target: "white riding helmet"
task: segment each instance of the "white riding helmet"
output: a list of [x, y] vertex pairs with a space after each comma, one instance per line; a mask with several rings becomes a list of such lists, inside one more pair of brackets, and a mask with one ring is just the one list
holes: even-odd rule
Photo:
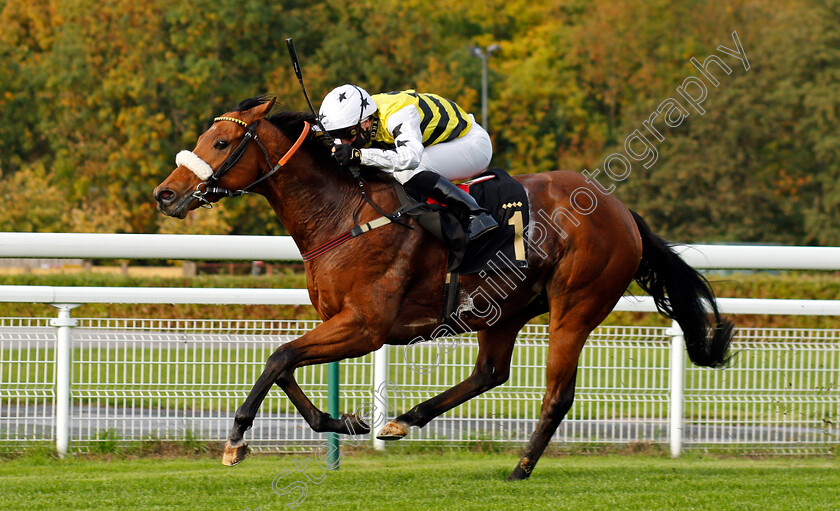
[[370, 95], [363, 89], [355, 85], [345, 84], [334, 89], [325, 96], [320, 108], [319, 117], [325, 129], [329, 131], [344, 129], [358, 124], [376, 112], [378, 107]]

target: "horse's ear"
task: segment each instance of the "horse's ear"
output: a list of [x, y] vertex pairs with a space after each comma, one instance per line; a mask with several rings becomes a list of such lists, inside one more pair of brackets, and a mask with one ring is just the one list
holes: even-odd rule
[[254, 120], [263, 118], [271, 111], [275, 103], [277, 98], [273, 97], [271, 100], [258, 106], [254, 108]]

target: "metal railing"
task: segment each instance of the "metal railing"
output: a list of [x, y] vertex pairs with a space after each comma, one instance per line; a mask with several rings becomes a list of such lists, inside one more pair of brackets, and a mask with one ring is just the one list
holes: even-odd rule
[[[5, 318], [0, 325], [0, 443], [55, 440], [60, 453], [66, 452], [71, 441], [81, 446], [103, 441], [185, 436], [199, 440], [223, 439], [235, 408], [243, 401], [273, 348], [316, 326], [314, 322], [214, 320], [104, 320], [72, 318], [71, 309], [79, 303], [208, 303], [309, 304], [306, 290], [127, 288], [86, 288], [39, 286], [0, 286], [0, 301], [47, 302], [59, 308], [58, 318]], [[608, 443], [634, 441], [669, 442], [672, 454], [678, 456], [683, 446], [734, 446], [822, 452], [837, 444], [840, 360], [840, 330], [739, 330], [733, 348], [739, 353], [732, 368], [722, 371], [686, 367], [680, 330], [672, 328], [601, 327], [592, 334], [581, 359], [576, 403], [555, 437], [561, 442]], [[402, 347], [386, 347], [372, 355], [342, 363], [342, 408], [350, 412], [373, 402], [378, 412], [402, 411], [458, 382], [471, 372], [477, 349], [474, 336], [464, 335], [456, 341], [446, 340], [411, 347], [411, 358]], [[455, 409], [404, 440], [441, 443], [485, 441], [526, 442], [537, 418], [544, 385], [545, 327], [530, 324], [520, 333], [509, 383]], [[70, 235], [0, 234], [0, 256], [56, 257], [182, 258], [211, 253], [216, 258], [293, 259], [287, 238], [237, 237], [234, 250], [219, 250], [221, 237], [156, 235], [152, 251], [147, 235], [86, 235], [81, 243]], [[682, 255], [696, 267], [784, 268], [833, 269], [840, 267], [840, 248], [772, 247], [773, 261], [761, 260], [768, 248], [692, 246]], [[321, 436], [310, 431], [280, 392], [272, 392], [248, 437], [257, 449], [299, 449], [322, 441]], [[821, 300], [767, 300], [723, 298], [718, 305], [727, 313], [840, 315], [840, 302]], [[326, 397], [326, 366], [315, 366], [297, 371], [302, 386], [323, 410]], [[650, 298], [623, 298], [616, 310], [655, 311]], [[391, 388], [386, 400], [375, 392], [385, 385]], [[67, 242], [77, 248], [64, 252]]]
[[[216, 441], [224, 438], [235, 410], [244, 399], [271, 352], [281, 343], [295, 338], [319, 324], [313, 321], [78, 319], [72, 330], [71, 382], [66, 397], [57, 396], [55, 328], [48, 318], [4, 318], [0, 323], [0, 372], [3, 376], [0, 442], [19, 445], [28, 441], [60, 441], [60, 447], [88, 448], [98, 442], [162, 438]], [[567, 444], [645, 442], [670, 443], [673, 447], [733, 447], [780, 451], [825, 452], [838, 442], [836, 420], [840, 398], [837, 377], [840, 372], [840, 330], [740, 329], [732, 348], [739, 352], [731, 367], [723, 371], [672, 365], [672, 334], [667, 327], [600, 327], [592, 334], [580, 361], [576, 403], [554, 438]], [[544, 387], [547, 332], [544, 325], [528, 325], [519, 335], [509, 382], [451, 411], [403, 440], [451, 445], [482, 441], [526, 442], [537, 418]], [[375, 399], [376, 380], [388, 383], [386, 415], [390, 417], [460, 381], [471, 372], [478, 347], [473, 334], [454, 341], [446, 340], [415, 346], [408, 358], [402, 346], [341, 363], [341, 398], [343, 411], [354, 411]], [[279, 389], [273, 389], [247, 437], [256, 449], [286, 450], [308, 449], [324, 440], [308, 428]], [[301, 385], [319, 407], [325, 408], [327, 393], [326, 366], [311, 366], [296, 372]], [[684, 399], [675, 399], [674, 374], [685, 378]], [[388, 358], [383, 375], [376, 373], [375, 362]], [[66, 401], [66, 420], [54, 410]], [[684, 414], [674, 410], [674, 403], [684, 403]], [[55, 437], [66, 426], [66, 435]]]

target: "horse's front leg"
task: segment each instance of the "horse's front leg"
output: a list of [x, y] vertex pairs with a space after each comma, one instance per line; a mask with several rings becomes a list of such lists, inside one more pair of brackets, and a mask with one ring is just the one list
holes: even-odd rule
[[370, 327], [363, 324], [349, 310], [335, 316], [296, 340], [280, 346], [267, 360], [265, 368], [242, 405], [237, 409], [233, 426], [226, 441], [223, 458], [223, 464], [230, 466], [241, 462], [247, 454], [247, 446], [243, 435], [252, 425], [258, 409], [273, 384], [278, 383], [307, 422], [317, 432], [334, 432], [346, 434], [365, 434], [369, 432], [368, 426], [354, 416], [346, 414], [337, 419], [318, 409], [298, 386], [293, 373], [296, 368], [306, 365], [324, 363], [362, 356], [379, 348], [383, 343], [384, 335], [378, 335]]
[[474, 370], [468, 378], [440, 394], [417, 405], [409, 411], [389, 422], [378, 432], [377, 437], [382, 440], [399, 440], [408, 434], [408, 428], [412, 426], [423, 427], [433, 419], [453, 408], [505, 382], [508, 378], [512, 353], [517, 334], [522, 325], [517, 320], [511, 324], [499, 325], [478, 332], [479, 351]]

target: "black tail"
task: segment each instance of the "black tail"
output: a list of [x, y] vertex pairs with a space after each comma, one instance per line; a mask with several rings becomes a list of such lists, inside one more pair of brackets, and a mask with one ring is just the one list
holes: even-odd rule
[[[680, 258], [667, 242], [654, 234], [644, 220], [637, 214], [631, 211], [641, 235], [643, 246], [642, 258], [634, 280], [652, 296], [660, 313], [678, 322], [683, 331], [689, 357], [695, 365], [711, 367], [724, 367], [729, 359], [728, 351], [733, 334], [733, 322], [721, 317], [716, 304], [714, 294], [707, 280]], [[707, 313], [707, 305], [711, 310], [711, 314]]]

